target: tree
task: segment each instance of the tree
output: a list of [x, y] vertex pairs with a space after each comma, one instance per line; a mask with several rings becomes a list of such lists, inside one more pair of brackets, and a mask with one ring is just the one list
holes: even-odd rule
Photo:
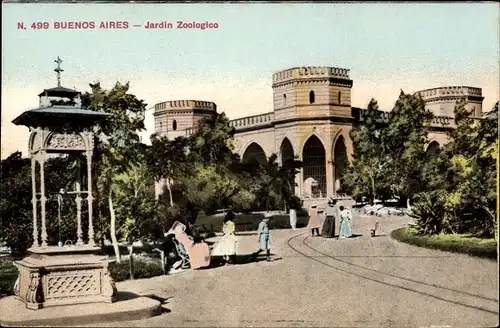
[[[191, 208], [196, 215], [202, 211], [208, 215], [215, 213], [215, 211], [221, 208], [226, 208], [230, 203], [231, 198], [238, 194], [241, 189], [237, 180], [231, 172], [220, 168], [215, 165], [200, 165], [195, 168], [194, 175], [182, 179], [182, 183], [185, 188], [181, 203]], [[193, 224], [197, 216], [192, 216], [191, 219]]]
[[435, 234], [443, 232], [458, 233], [470, 233], [483, 237], [490, 237], [495, 235], [496, 192], [495, 188], [496, 162], [498, 155], [498, 105], [491, 111], [487, 117], [478, 121], [470, 116], [465, 107], [467, 101], [459, 100], [455, 109], [455, 121], [457, 128], [450, 132], [450, 142], [445, 147], [443, 151], [436, 155], [426, 165], [422, 179], [425, 184], [425, 190], [417, 194], [414, 210], [418, 226], [423, 234]]
[[234, 127], [231, 127], [225, 113], [219, 113], [215, 118], [205, 119], [201, 121], [195, 133], [189, 137], [188, 147], [190, 160], [193, 162], [212, 165], [213, 164], [229, 168], [240, 161], [239, 156], [233, 152], [234, 147], [233, 140], [235, 131]]
[[362, 114], [364, 119], [360, 122], [355, 124], [350, 133], [354, 149], [354, 155], [352, 166], [348, 167], [343, 178], [343, 182], [348, 192], [356, 199], [367, 197], [373, 203], [377, 197], [384, 198], [388, 198], [389, 182], [389, 169], [390, 159], [383, 144], [384, 136], [388, 128], [386, 123], [382, 119], [376, 99], [372, 99]]
[[175, 181], [180, 177], [185, 176], [191, 173], [193, 168], [193, 163], [188, 160], [188, 153], [189, 139], [182, 137], [170, 140], [166, 137], [160, 137], [154, 133], [151, 137], [152, 146], [147, 159], [148, 166], [152, 171], [156, 180], [165, 180], [169, 198], [170, 206], [174, 206], [172, 187]]
[[302, 166], [302, 162], [294, 158], [287, 161], [280, 165], [277, 161], [278, 158], [276, 154], [272, 154], [262, 166], [256, 161], [252, 161], [247, 164], [242, 165], [242, 169], [241, 174], [244, 174], [249, 183], [248, 187], [255, 196], [253, 208], [268, 211], [272, 209], [277, 209], [284, 205], [285, 209], [296, 209], [297, 205], [300, 205], [295, 198], [294, 192], [295, 182], [295, 176], [299, 171]]
[[388, 125], [381, 137], [382, 152], [386, 154], [384, 160], [388, 161], [389, 169], [392, 174], [388, 175], [393, 194], [399, 197], [400, 203], [405, 204], [407, 199], [411, 198], [420, 190], [422, 190], [421, 175], [426, 158], [425, 153], [425, 146], [427, 142], [428, 128], [432, 122], [433, 117], [433, 113], [425, 108], [425, 104], [420, 95], [415, 95], [405, 94], [402, 90], [400, 95], [393, 108], [390, 115]]
[[32, 235], [32, 208], [31, 201], [32, 197], [31, 190], [31, 167], [30, 160], [21, 156], [21, 152], [15, 152], [1, 162], [1, 169], [0, 208], [0, 240], [5, 243], [12, 251], [14, 255], [23, 255], [33, 242]]
[[138, 145], [141, 141], [137, 133], [144, 129], [144, 120], [146, 105], [143, 100], [139, 100], [136, 96], [128, 93], [130, 83], [122, 84], [117, 82], [111, 90], [107, 91], [102, 88], [100, 83], [90, 84], [91, 92], [83, 95], [82, 100], [82, 105], [93, 110], [103, 110], [110, 114], [109, 118], [97, 126], [95, 130], [96, 134], [95, 143], [94, 161], [96, 176], [96, 189], [97, 199], [107, 199], [107, 206], [109, 213], [110, 233], [118, 263], [121, 259], [116, 234], [116, 214], [113, 202], [114, 186], [121, 175], [133, 166], [137, 158]]
[[[31, 166], [30, 158], [23, 158], [20, 151], [13, 153], [1, 162], [1, 184], [0, 193], [1, 197], [0, 204], [0, 238], [12, 251], [14, 255], [19, 256], [24, 255], [33, 242], [33, 220]], [[74, 200], [64, 197], [60, 223], [57, 218], [57, 205], [56, 196], [61, 188], [68, 190], [75, 181], [74, 168], [74, 158], [68, 157], [57, 157], [48, 159], [44, 166], [47, 203], [46, 204], [46, 225], [48, 233], [48, 244], [54, 244], [61, 240], [76, 240], [76, 208]], [[39, 192], [40, 184], [40, 175], [36, 174], [37, 193]], [[82, 216], [86, 216], [85, 209], [82, 209]], [[40, 222], [40, 214], [37, 221]]]

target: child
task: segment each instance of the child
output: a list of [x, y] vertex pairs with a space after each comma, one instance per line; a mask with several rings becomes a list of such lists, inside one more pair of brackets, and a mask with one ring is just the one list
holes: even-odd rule
[[260, 249], [254, 254], [255, 261], [257, 258], [258, 254], [262, 251], [266, 251], [267, 262], [268, 261], [270, 261], [270, 240], [269, 225], [269, 221], [270, 217], [266, 215], [263, 218], [259, 225], [257, 233], [258, 235], [258, 240]]
[[317, 208], [317, 204], [312, 204], [309, 210], [309, 218], [308, 227], [311, 231], [312, 237], [313, 235], [314, 237], [315, 231], [317, 236], [320, 236], [319, 229], [321, 228], [321, 224], [318, 213]]

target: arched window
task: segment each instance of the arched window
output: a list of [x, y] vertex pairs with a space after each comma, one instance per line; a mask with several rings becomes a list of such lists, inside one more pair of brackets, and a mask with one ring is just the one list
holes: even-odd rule
[[286, 106], [287, 98], [286, 94], [283, 94], [283, 105]]
[[338, 91], [338, 104], [341, 104], [341, 91]]
[[314, 104], [315, 102], [315, 96], [314, 91], [310, 91], [309, 96], [309, 100], [310, 104]]
[[173, 131], [177, 130], [177, 123], [175, 119], [174, 119], [172, 123], [172, 129]]
[[162, 126], [162, 122], [160, 122], [159, 125], [159, 131], [157, 132], [162, 133], [163, 132], [162, 129], [163, 131]]

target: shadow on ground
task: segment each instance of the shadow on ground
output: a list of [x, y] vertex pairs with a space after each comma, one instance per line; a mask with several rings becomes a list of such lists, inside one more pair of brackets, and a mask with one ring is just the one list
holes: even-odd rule
[[160, 302], [161, 308], [161, 314], [173, 312], [171, 310], [165, 307], [163, 307], [169, 303], [167, 301], [171, 299], [173, 297], [162, 297], [155, 294], [146, 294], [148, 295], [143, 295], [143, 297], [147, 297]]
[[[266, 261], [266, 253], [261, 253], [257, 255], [254, 253], [249, 254], [244, 254], [232, 256], [228, 264], [226, 264], [222, 257], [214, 257], [212, 258], [210, 267], [206, 269], [220, 267], [225, 265], [240, 265], [259, 262]], [[279, 261], [283, 258], [280, 257], [275, 257], [274, 258], [275, 254], [271, 253], [271, 258], [269, 262]]]

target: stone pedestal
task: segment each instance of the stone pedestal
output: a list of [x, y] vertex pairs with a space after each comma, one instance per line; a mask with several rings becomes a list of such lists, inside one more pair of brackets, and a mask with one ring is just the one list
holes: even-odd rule
[[47, 247], [34, 247], [29, 249], [30, 254], [22, 260], [14, 263], [20, 272], [15, 287], [15, 296], [24, 302], [27, 308], [32, 309], [62, 305], [105, 302], [110, 303], [116, 301], [116, 287], [109, 273], [107, 256], [102, 256], [95, 254], [100, 248], [86, 245], [81, 246]]

